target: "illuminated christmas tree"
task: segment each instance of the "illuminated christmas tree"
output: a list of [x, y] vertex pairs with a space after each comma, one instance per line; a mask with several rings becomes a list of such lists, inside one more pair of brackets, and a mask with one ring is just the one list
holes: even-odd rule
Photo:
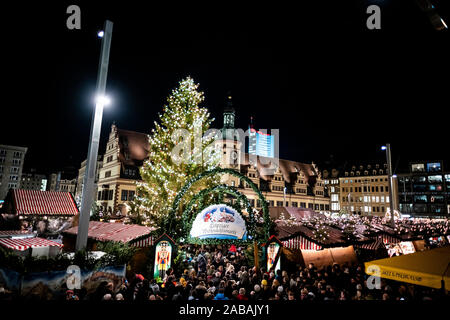
[[[159, 122], [155, 122], [149, 138], [149, 158], [144, 163], [140, 170], [142, 181], [137, 184], [136, 196], [129, 207], [132, 220], [141, 222], [142, 224], [160, 227], [166, 222], [174, 199], [179, 191], [188, 180], [204, 171], [214, 169], [219, 165], [220, 153], [215, 150], [215, 142], [216, 132], [207, 132], [213, 120], [207, 109], [199, 106], [204, 99], [203, 92], [198, 91], [199, 84], [195, 84], [192, 78], [188, 77], [180, 82], [178, 86], [167, 99], [167, 104], [163, 109], [163, 113], [159, 113]], [[199, 190], [218, 182], [218, 176], [196, 182], [183, 199], [177, 218], [181, 217], [183, 207]]]

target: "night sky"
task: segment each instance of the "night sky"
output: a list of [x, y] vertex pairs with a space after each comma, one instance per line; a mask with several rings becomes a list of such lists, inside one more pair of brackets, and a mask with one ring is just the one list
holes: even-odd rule
[[[32, 168], [44, 173], [50, 173], [68, 166], [79, 167], [87, 152], [100, 47], [100, 41], [96, 35], [107, 18], [114, 22], [107, 91], [114, 103], [104, 111], [100, 153], [104, 152], [105, 144], [113, 120], [120, 128], [149, 133], [167, 97], [180, 80], [189, 75], [198, 83], [206, 98], [205, 105], [216, 119], [214, 126], [220, 128], [222, 124], [222, 112], [227, 91], [231, 90], [237, 115], [237, 126], [246, 129], [253, 115], [255, 128], [280, 128], [280, 158], [322, 163], [332, 155], [337, 162], [365, 160], [384, 160], [384, 155], [379, 146], [391, 142], [394, 162], [401, 166], [411, 160], [449, 160], [449, 120], [445, 113], [448, 108], [450, 32], [435, 32], [428, 19], [412, 1], [362, 1], [334, 1], [340, 4], [303, 4], [297, 8], [285, 3], [267, 5], [257, 1], [244, 7], [239, 2], [221, 1], [210, 7], [200, 4], [196, 7], [171, 3], [163, 7], [144, 7], [141, 1], [122, 1], [116, 4], [97, 1], [62, 1], [52, 4], [43, 1], [4, 6], [1, 24], [3, 60], [2, 121], [0, 127], [0, 144], [20, 145], [29, 147], [25, 163], [25, 170]], [[382, 6], [382, 31], [368, 31], [365, 25], [365, 9], [370, 3]], [[66, 25], [66, 7], [77, 3], [81, 9], [81, 30], [67, 30]], [[441, 15], [449, 26], [448, 4], [441, 1], [435, 1]]]

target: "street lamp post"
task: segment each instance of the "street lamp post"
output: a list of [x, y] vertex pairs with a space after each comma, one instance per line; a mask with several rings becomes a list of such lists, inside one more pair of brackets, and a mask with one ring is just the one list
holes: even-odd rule
[[389, 194], [389, 200], [391, 219], [391, 223], [392, 227], [395, 227], [394, 213], [393, 198], [393, 193], [392, 172], [392, 167], [391, 152], [390, 145], [388, 142], [385, 147], [384, 145], [381, 149], [386, 151], [386, 156], [388, 167], [388, 174]]
[[80, 213], [76, 246], [77, 251], [86, 248], [87, 243], [90, 213], [92, 207], [94, 192], [94, 186], [96, 171], [98, 151], [100, 136], [103, 111], [103, 107], [108, 104], [108, 100], [105, 96], [106, 83], [112, 34], [113, 23], [106, 19], [104, 26], [104, 30], [98, 33], [98, 37], [102, 38], [100, 59], [97, 79], [96, 92], [96, 103], [91, 125], [90, 139], [85, 174], [83, 184], [81, 209]]

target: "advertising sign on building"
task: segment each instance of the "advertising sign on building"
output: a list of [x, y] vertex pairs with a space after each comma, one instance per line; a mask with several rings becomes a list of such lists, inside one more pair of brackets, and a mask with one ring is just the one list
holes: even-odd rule
[[223, 239], [228, 239], [247, 240], [247, 232], [245, 222], [241, 215], [234, 209], [224, 204], [218, 204], [209, 206], [200, 212], [196, 217], [192, 225], [190, 236], [194, 238], [204, 239], [208, 238]]
[[250, 128], [249, 141], [249, 154], [252, 154], [260, 156], [274, 158], [274, 135], [272, 135]]

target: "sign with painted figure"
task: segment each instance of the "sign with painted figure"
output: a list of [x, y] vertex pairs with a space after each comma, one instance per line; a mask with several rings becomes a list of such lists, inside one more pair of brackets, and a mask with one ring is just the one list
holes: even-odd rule
[[280, 270], [280, 248], [281, 246], [276, 242], [270, 242], [267, 247], [267, 269], [268, 271], [274, 268], [274, 271]]
[[224, 239], [228, 239], [247, 240], [247, 232], [245, 222], [241, 215], [234, 209], [224, 204], [218, 204], [209, 206], [200, 212], [196, 217], [192, 225], [190, 236], [194, 238], [207, 239], [207, 238]]
[[154, 278], [161, 277], [159, 278], [164, 279], [167, 270], [171, 267], [172, 251], [172, 245], [168, 240], [163, 240], [158, 242], [156, 246], [155, 253], [154, 276]]

